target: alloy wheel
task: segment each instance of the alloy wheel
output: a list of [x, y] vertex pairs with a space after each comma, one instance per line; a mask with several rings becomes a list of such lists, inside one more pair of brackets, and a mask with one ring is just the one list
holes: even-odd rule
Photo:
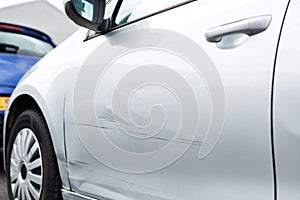
[[39, 199], [41, 195], [43, 179], [43, 163], [42, 159], [41, 148], [37, 139], [35, 135], [32, 130], [27, 128], [22, 128], [18, 133], [14, 141], [11, 155], [10, 160], [10, 182], [13, 195], [14, 199], [23, 200]]

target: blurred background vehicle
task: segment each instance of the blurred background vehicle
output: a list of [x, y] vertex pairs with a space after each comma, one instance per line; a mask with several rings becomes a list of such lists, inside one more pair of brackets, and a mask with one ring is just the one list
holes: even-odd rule
[[[51, 37], [52, 41], [57, 45], [64, 41], [68, 37], [79, 28], [68, 19], [63, 11], [64, 9], [62, 0], [1, 0], [0, 5], [0, 16], [1, 22], [6, 23], [13, 24], [17, 24], [22, 27], [30, 27], [33, 29], [38, 30], [42, 32]], [[0, 161], [0, 200], [8, 199], [6, 189], [4, 173], [2, 170], [2, 163]], [[3, 111], [0, 111], [0, 160], [2, 161], [2, 138], [1, 140], [2, 135]], [[8, 97], [10, 95], [7, 95], [12, 88], [7, 88], [6, 86], [4, 95], [0, 95], [5, 98], [2, 98], [0, 103], [4, 105], [7, 103]], [[13, 72], [8, 70], [8, 71], [4, 73], [1, 70], [0, 79], [8, 78]], [[27, 62], [28, 66], [23, 68], [29, 67], [30, 63], [36, 63], [35, 59], [40, 59], [37, 57], [31, 57], [31, 61], [27, 55]], [[10, 64], [13, 64], [12, 60], [9, 60]], [[21, 74], [19, 71], [19, 74], [14, 76], [20, 76]], [[4, 46], [7, 51], [8, 46]], [[0, 68], [2, 67], [3, 63], [1, 63]], [[5, 52], [1, 52], [1, 56], [2, 54]], [[18, 79], [16, 77], [15, 81]], [[24, 60], [21, 62], [25, 62]]]
[[0, 16], [1, 22], [4, 22], [29, 27], [43, 32], [50, 36], [57, 45], [63, 41], [79, 28], [71, 22], [65, 14], [63, 8], [63, 0], [1, 0], [0, 7]]
[[21, 78], [36, 62], [50, 51], [55, 47], [55, 45], [52, 40], [49, 36], [37, 30], [17, 25], [5, 23], [0, 23], [0, 89], [0, 140], [2, 141], [2, 133], [4, 110], [5, 112], [9, 99], [9, 98], [17, 84]]
[[[2, 147], [2, 128], [4, 111], [8, 102], [9, 97], [22, 75], [43, 56], [55, 46], [54, 43], [58, 45], [79, 28], [68, 19], [63, 11], [63, 2], [60, 0], [34, 0], [30, 1], [26, 0], [5, 0], [0, 2], [0, 17], [1, 21], [0, 34], [0, 60], [0, 74], [1, 72], [0, 81], [0, 147]], [[41, 15], [41, 10], [43, 11], [43, 15]]]

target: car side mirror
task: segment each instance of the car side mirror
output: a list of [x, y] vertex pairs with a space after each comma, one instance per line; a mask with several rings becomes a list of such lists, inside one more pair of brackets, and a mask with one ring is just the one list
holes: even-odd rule
[[66, 0], [64, 4], [65, 10], [66, 13], [69, 18], [78, 25], [89, 29], [98, 32], [106, 32], [109, 26], [109, 20], [104, 20], [104, 18], [106, 2], [105, 0]]

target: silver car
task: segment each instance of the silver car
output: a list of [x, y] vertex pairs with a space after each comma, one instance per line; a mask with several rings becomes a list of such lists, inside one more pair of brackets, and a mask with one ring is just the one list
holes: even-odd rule
[[300, 68], [300, 1], [294, 0], [209, 0], [109, 0], [65, 0], [65, 10], [69, 18], [82, 27], [69, 38], [35, 65], [22, 79], [11, 97], [5, 116], [4, 135], [4, 153], [9, 195], [11, 199], [132, 199], [157, 199], [214, 200], [219, 199], [242, 200], [296, 200], [300, 199]]

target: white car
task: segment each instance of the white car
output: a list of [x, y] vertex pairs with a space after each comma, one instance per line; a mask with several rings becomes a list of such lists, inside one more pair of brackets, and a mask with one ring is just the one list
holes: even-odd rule
[[83, 0], [66, 0], [65, 5], [66, 14], [76, 23], [83, 27], [34, 66], [22, 79], [12, 95], [5, 115], [4, 130], [4, 153], [10, 199], [137, 199], [141, 200], [156, 199], [214, 200], [219, 199], [242, 200], [295, 200], [300, 198], [300, 68], [300, 2], [296, 0], [212, 0], [208, 1], [184, 0]]

